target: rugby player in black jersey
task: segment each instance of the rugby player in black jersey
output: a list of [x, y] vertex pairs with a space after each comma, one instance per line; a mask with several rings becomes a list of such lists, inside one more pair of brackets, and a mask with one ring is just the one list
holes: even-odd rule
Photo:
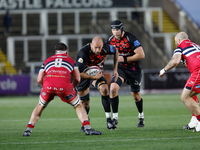
[[131, 87], [131, 93], [134, 99], [139, 113], [138, 117], [139, 117], [138, 127], [144, 127], [144, 121], [143, 104], [143, 100], [140, 93], [141, 79], [142, 75], [141, 70], [141, 64], [140, 60], [145, 58], [145, 54], [141, 45], [139, 41], [135, 36], [128, 32], [124, 31], [123, 24], [120, 20], [116, 20], [112, 22], [111, 27], [112, 33], [113, 35], [108, 38], [107, 41], [108, 44], [115, 46], [118, 51], [119, 55], [118, 60], [118, 74], [119, 76], [117, 80], [113, 78], [111, 82], [110, 89], [110, 102], [112, 106], [113, 112], [113, 124], [118, 124], [118, 107], [119, 103], [118, 92], [122, 84], [122, 83], [126, 83], [130, 85]]
[[[116, 80], [118, 78], [118, 74], [117, 70], [118, 66], [118, 52], [114, 46], [105, 43], [104, 44], [102, 39], [101, 38], [97, 36], [92, 39], [92, 42], [87, 44], [80, 49], [77, 55], [76, 62], [76, 63], [79, 68], [81, 78], [81, 82], [79, 84], [76, 88], [77, 90], [84, 107], [85, 107], [87, 114], [89, 113], [90, 107], [90, 101], [89, 90], [90, 83], [100, 91], [101, 95], [102, 102], [105, 112], [107, 120], [107, 128], [110, 129], [116, 129], [116, 126], [112, 123], [111, 116], [111, 111], [109, 98], [109, 91], [108, 87], [107, 82], [101, 71], [99, 72], [94, 76], [87, 75], [87, 74], [82, 71], [89, 66], [99, 66], [102, 70], [103, 68], [103, 64], [105, 60], [107, 55], [114, 55], [113, 59], [114, 63], [114, 67], [113, 74]], [[84, 129], [82, 125], [81, 130], [84, 133]]]

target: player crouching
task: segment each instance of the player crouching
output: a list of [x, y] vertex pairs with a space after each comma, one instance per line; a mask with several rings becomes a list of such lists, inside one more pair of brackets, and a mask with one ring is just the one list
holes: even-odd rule
[[[24, 133], [23, 136], [30, 136], [31, 133], [36, 124], [39, 120], [43, 111], [47, 106], [50, 101], [54, 99], [54, 96], [59, 96], [62, 101], [69, 104], [75, 108], [77, 115], [83, 126], [85, 131], [86, 135], [101, 135], [102, 133], [91, 128], [89, 120], [86, 112], [85, 109], [80, 101], [80, 99], [75, 89], [73, 88], [75, 87], [79, 84], [80, 80], [80, 75], [78, 67], [75, 66], [76, 62], [70, 57], [67, 55], [68, 51], [67, 50], [67, 46], [63, 43], [58, 43], [55, 47], [55, 55], [52, 56], [47, 59], [43, 64], [39, 72], [37, 80], [40, 85], [42, 88], [39, 99], [39, 103], [38, 104], [33, 111], [30, 120]], [[73, 78], [73, 83], [71, 83], [71, 75]]]

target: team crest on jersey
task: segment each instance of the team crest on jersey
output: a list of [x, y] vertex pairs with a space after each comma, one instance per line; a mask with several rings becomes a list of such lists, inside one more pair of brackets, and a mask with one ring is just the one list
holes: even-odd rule
[[199, 84], [195, 86], [197, 87], [195, 88], [200, 88], [200, 84]]
[[80, 59], [79, 57], [78, 62], [83, 63], [83, 59], [81, 57]]

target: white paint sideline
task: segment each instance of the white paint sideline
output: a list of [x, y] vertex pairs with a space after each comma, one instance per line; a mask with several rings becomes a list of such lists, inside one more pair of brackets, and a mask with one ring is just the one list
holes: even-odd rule
[[23, 145], [27, 144], [25, 145], [30, 144], [47, 144], [52, 143], [50, 144], [55, 143], [78, 143], [82, 142], [86, 143], [97, 142], [105, 142], [103, 141], [107, 142], [110, 141], [108, 142], [124, 141], [150, 141], [165, 140], [173, 140], [188, 139], [194, 138], [196, 139], [200, 138], [200, 136], [194, 136], [192, 137], [179, 137], [163, 138], [150, 138], [134, 139], [120, 139], [106, 140], [108, 139], [102, 140], [93, 140], [77, 141], [50, 141], [46, 142], [48, 141], [44, 142], [22, 142], [16, 143], [18, 142], [8, 143], [0, 143], [0, 145], [22, 145], [25, 144]]

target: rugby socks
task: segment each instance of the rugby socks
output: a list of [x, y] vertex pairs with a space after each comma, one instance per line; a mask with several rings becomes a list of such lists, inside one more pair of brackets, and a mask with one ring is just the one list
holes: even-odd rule
[[142, 113], [143, 111], [143, 100], [142, 98], [139, 102], [135, 102], [136, 105], [139, 113]]
[[111, 110], [110, 106], [109, 95], [107, 96], [102, 96], [102, 105], [103, 105], [106, 117], [107, 118], [111, 118]]
[[195, 117], [197, 118], [197, 119], [200, 123], [200, 115], [199, 115]]
[[26, 130], [29, 130], [31, 133], [34, 127], [35, 127], [35, 123], [29, 122], [27, 126]]
[[87, 120], [86, 120], [82, 122], [82, 127], [83, 125], [84, 129], [91, 129], [90, 124], [91, 123]]
[[119, 103], [119, 99], [118, 94], [116, 97], [112, 98], [110, 98], [110, 102], [112, 107], [113, 113], [113, 118], [118, 119], [118, 109]]
[[109, 95], [107, 96], [101, 96], [102, 98], [102, 104], [104, 108], [105, 112], [111, 112], [110, 106]]
[[119, 99], [117, 95], [116, 97], [112, 98], [110, 98], [110, 102], [112, 107], [113, 113], [118, 113], [118, 111]]

